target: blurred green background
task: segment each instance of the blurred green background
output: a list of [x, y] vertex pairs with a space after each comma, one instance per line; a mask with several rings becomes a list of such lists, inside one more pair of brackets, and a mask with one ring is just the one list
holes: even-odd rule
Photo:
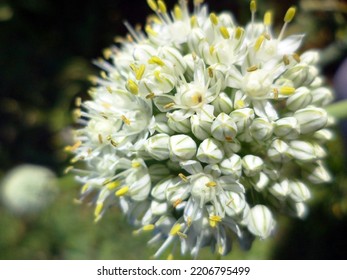
[[[46, 166], [57, 174], [59, 187], [59, 193], [52, 204], [40, 213], [23, 216], [14, 215], [1, 203], [0, 208], [0, 259], [148, 259], [155, 252], [155, 248], [147, 248], [146, 243], [150, 236], [132, 236], [132, 229], [115, 209], [111, 209], [97, 225], [93, 223], [93, 207], [75, 204], [73, 199], [77, 197], [80, 186], [74, 182], [72, 175], [65, 175], [64, 170], [70, 160], [62, 148], [70, 142], [70, 131], [73, 124], [72, 115], [75, 97], [84, 96], [89, 86], [87, 75], [98, 73], [98, 69], [90, 62], [102, 54], [102, 50], [113, 43], [115, 36], [127, 34], [122, 20], [127, 20], [132, 24], [143, 23], [150, 11], [145, 1], [91, 0], [2, 0], [0, 5], [0, 180], [14, 167], [24, 163]], [[342, 128], [343, 124], [335, 128], [336, 137], [328, 146], [328, 163], [334, 178], [333, 183], [312, 187], [315, 199], [310, 202], [310, 215], [303, 221], [280, 216], [277, 235], [265, 241], [256, 240], [253, 247], [249, 252], [242, 252], [235, 243], [232, 253], [222, 259], [347, 259], [347, 201], [346, 142], [347, 136]], [[289, 6], [295, 5], [299, 8], [295, 22], [290, 25], [289, 32], [307, 33], [304, 48], [318, 48], [322, 50], [321, 68], [330, 86], [334, 88], [334, 77], [344, 58], [347, 58], [347, 1], [331, 0], [294, 0], [288, 1], [258, 0], [259, 18], [270, 8], [274, 11], [276, 26], [281, 28], [283, 15]], [[248, 0], [207, 1], [212, 11], [231, 10], [241, 24], [246, 24], [250, 17]], [[213, 255], [206, 249], [199, 255], [201, 259], [214, 259]], [[166, 1], [170, 9], [176, 1]], [[339, 92], [340, 97], [347, 96], [346, 92]]]

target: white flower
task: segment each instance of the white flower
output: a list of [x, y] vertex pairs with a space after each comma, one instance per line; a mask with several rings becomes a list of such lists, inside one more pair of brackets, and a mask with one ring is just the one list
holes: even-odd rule
[[307, 212], [306, 202], [311, 194], [309, 183], [314, 184], [328, 182], [331, 178], [324, 164], [325, 151], [324, 144], [333, 137], [328, 127], [333, 122], [323, 107], [333, 100], [332, 92], [325, 87], [317, 67], [319, 52], [306, 51], [300, 57], [297, 53], [304, 35], [285, 36], [287, 26], [294, 18], [296, 8], [290, 7], [284, 17], [284, 24], [278, 36], [272, 30], [272, 12], [265, 12], [263, 23], [256, 20], [256, 2], [252, 0], [250, 4], [252, 19], [245, 27], [239, 26], [230, 13], [209, 13], [202, 1], [194, 0], [194, 12], [189, 11], [187, 1], [180, 0], [171, 13], [163, 0], [147, 0], [148, 4], [155, 14], [150, 17], [143, 31], [133, 28], [126, 22], [129, 33], [128, 39], [106, 51], [106, 61], [99, 60], [95, 63], [103, 69], [101, 78], [94, 78], [95, 87], [90, 90], [91, 99], [83, 102], [76, 112], [81, 127], [75, 131], [76, 142], [65, 149], [75, 154], [72, 163], [85, 162], [85, 167], [67, 167], [77, 174], [76, 178], [83, 184], [80, 200], [84, 200], [94, 194], [95, 218], [97, 222], [109, 207], [118, 206], [130, 223], [138, 228], [135, 233], [154, 231], [150, 244], [161, 244], [154, 257], [173, 250], [179, 245], [182, 254], [189, 253], [196, 258], [201, 247], [210, 246], [216, 254], [225, 255], [231, 250], [232, 239], [236, 237], [243, 248], [249, 249], [254, 235], [264, 239], [273, 234], [277, 206], [282, 211], [303, 219]]

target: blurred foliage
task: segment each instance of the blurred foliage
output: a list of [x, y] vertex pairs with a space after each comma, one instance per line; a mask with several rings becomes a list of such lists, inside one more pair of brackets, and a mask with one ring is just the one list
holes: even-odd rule
[[[60, 178], [60, 195], [52, 205], [39, 215], [27, 217], [16, 217], [0, 205], [0, 259], [148, 259], [155, 252], [155, 248], [148, 248], [145, 243], [149, 236], [132, 236], [132, 229], [114, 208], [97, 224], [93, 223], [93, 209], [87, 205], [76, 205], [72, 199], [78, 195], [79, 187], [70, 175], [65, 177], [63, 171], [68, 162], [67, 155], [63, 153], [63, 147], [71, 141], [70, 128], [73, 123], [72, 112], [76, 95], [87, 99], [86, 93], [89, 86], [86, 77], [98, 71], [90, 62], [101, 55], [103, 49], [112, 44], [115, 36], [127, 34], [123, 22], [126, 18], [131, 24], [144, 23], [150, 10], [145, 1], [95, 0], [74, 1], [68, 0], [53, 1], [39, 0], [1, 0], [0, 8], [0, 120], [6, 120], [0, 123], [0, 177], [11, 168], [21, 163], [33, 163], [50, 167]], [[315, 186], [310, 215], [305, 221], [294, 220], [287, 217], [279, 217], [278, 231], [274, 238], [263, 241], [257, 240], [250, 252], [243, 252], [235, 245], [232, 253], [225, 258], [236, 259], [346, 259], [347, 240], [344, 234], [347, 229], [347, 195], [346, 148], [342, 142], [347, 137], [336, 129], [336, 139], [329, 144], [329, 165], [335, 178], [331, 184]], [[259, 16], [271, 8], [274, 12], [275, 25], [280, 29], [285, 12], [290, 5], [298, 6], [298, 14], [294, 23], [290, 25], [289, 33], [307, 33], [304, 48], [321, 48], [323, 53], [322, 68], [330, 83], [343, 57], [347, 57], [347, 1], [335, 0], [292, 0], [288, 1], [258, 0]], [[248, 0], [209, 1], [209, 8], [214, 11], [231, 10], [242, 25], [250, 19]], [[199, 258], [207, 259], [215, 257], [205, 248]], [[177, 1], [166, 1], [170, 9]]]

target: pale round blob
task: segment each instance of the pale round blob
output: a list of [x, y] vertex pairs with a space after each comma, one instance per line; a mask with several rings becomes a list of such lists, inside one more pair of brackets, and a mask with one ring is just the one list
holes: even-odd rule
[[246, 94], [250, 97], [256, 99], [264, 99], [268, 97], [268, 96], [271, 91], [272, 82], [272, 78], [270, 76], [268, 71], [262, 70], [255, 70], [257, 71], [248, 72], [245, 76], [242, 87], [243, 92]]

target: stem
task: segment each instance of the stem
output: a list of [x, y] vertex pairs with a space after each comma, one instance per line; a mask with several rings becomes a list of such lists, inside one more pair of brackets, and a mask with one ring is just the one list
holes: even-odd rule
[[330, 105], [326, 107], [327, 112], [332, 116], [339, 119], [343, 119], [347, 118], [347, 100], [344, 100], [337, 102]]

